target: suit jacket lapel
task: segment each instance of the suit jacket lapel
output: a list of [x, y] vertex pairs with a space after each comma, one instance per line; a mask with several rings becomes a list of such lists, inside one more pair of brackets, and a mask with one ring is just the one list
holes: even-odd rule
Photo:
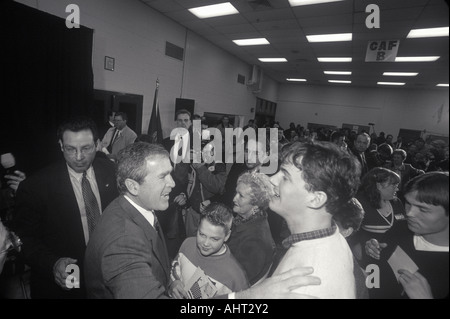
[[162, 233], [159, 237], [157, 232], [137, 209], [130, 204], [127, 199], [120, 195], [120, 204], [125, 211], [129, 213], [132, 220], [143, 229], [147, 239], [151, 244], [152, 249], [156, 258], [159, 262], [164, 270], [166, 277], [167, 281], [169, 277], [169, 269], [170, 265], [164, 237]]
[[53, 200], [59, 202], [58, 206], [61, 207], [61, 211], [57, 213], [64, 215], [66, 220], [70, 223], [71, 227], [74, 231], [73, 234], [79, 238], [74, 239], [74, 242], [85, 242], [83, 226], [81, 220], [81, 215], [76, 197], [73, 188], [68, 171], [67, 164], [64, 162], [56, 169], [60, 172], [56, 174], [56, 182], [54, 186], [55, 192], [58, 195]]

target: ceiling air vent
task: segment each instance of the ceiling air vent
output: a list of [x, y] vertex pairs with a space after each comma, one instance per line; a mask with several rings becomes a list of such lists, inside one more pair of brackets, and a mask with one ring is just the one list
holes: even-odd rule
[[183, 48], [169, 42], [166, 42], [165, 54], [170, 57], [183, 61], [184, 51], [184, 49]]

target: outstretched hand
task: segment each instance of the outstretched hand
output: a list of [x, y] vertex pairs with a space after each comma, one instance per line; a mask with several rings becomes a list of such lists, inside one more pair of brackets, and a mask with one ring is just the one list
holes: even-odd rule
[[321, 283], [320, 279], [314, 276], [310, 276], [314, 270], [310, 267], [298, 267], [266, 279], [260, 283], [244, 291], [236, 293], [236, 299], [312, 299], [317, 297], [295, 293], [293, 290], [302, 287], [312, 285], [320, 285]]

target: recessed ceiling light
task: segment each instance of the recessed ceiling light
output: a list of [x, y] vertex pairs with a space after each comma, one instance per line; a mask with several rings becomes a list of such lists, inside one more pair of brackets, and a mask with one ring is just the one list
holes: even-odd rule
[[396, 57], [395, 62], [432, 62], [437, 60], [441, 57], [439, 56], [418, 56], [416, 57]]
[[352, 58], [350, 57], [319, 57], [318, 60], [320, 62], [351, 62], [352, 60]]
[[260, 45], [263, 45], [270, 44], [267, 39], [263, 38], [255, 38], [251, 39], [245, 39], [233, 40], [234, 43], [240, 46]]
[[351, 41], [352, 39], [352, 33], [342, 33], [338, 34], [333, 34], [313, 35], [306, 35], [308, 42], [312, 43], [313, 42], [334, 42], [347, 41]]
[[405, 83], [397, 82], [377, 82], [378, 85], [389, 85], [400, 86], [405, 85]]
[[438, 28], [433, 28], [415, 29], [411, 30], [407, 36], [407, 38], [415, 38], [434, 37], [438, 37], [449, 36], [449, 27], [440, 27]]
[[225, 2], [227, 3], [222, 3], [213, 5], [203, 6], [189, 9], [189, 11], [199, 18], [201, 19], [227, 15], [235, 14], [239, 13], [235, 7], [229, 2]]
[[289, 81], [300, 82], [304, 82], [308, 81], [306, 79], [294, 78], [288, 78], [285, 80]]
[[350, 75], [353, 73], [350, 71], [324, 71], [324, 74], [335, 75]]
[[383, 76], [416, 76], [419, 74], [416, 72], [385, 72], [384, 71]]
[[440, 83], [442, 84], [438, 84], [435, 86], [442, 87], [449, 87], [449, 86], [448, 82], [447, 84]]
[[342, 1], [344, 0], [289, 0], [290, 5], [292, 6], [296, 6], [311, 5], [325, 3]]
[[286, 62], [288, 61], [284, 58], [259, 58], [258, 60], [262, 62]]
[[328, 82], [333, 83], [351, 83], [351, 81], [345, 80], [328, 80]]

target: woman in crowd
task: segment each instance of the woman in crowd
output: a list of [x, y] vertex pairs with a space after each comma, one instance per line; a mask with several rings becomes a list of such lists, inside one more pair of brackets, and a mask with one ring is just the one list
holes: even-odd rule
[[378, 238], [392, 227], [397, 220], [404, 219], [405, 214], [405, 210], [402, 202], [395, 196], [400, 182], [400, 176], [396, 173], [386, 168], [378, 167], [372, 169], [363, 177], [356, 197], [362, 205], [365, 212], [360, 231], [356, 234], [359, 238], [359, 242], [363, 243], [370, 238]]
[[392, 154], [392, 161], [384, 166], [386, 168], [397, 173], [400, 177], [399, 190], [396, 195], [403, 201], [403, 188], [410, 179], [421, 174], [425, 174], [423, 170], [417, 169], [410, 164], [404, 163], [405, 159], [406, 159], [407, 155], [406, 151], [402, 149], [395, 149]]
[[250, 285], [252, 285], [265, 278], [268, 273], [274, 257], [275, 249], [275, 244], [272, 237], [267, 217], [268, 204], [273, 193], [273, 189], [268, 176], [260, 173], [244, 173], [238, 179], [236, 190], [236, 194], [233, 200], [233, 211], [236, 215], [233, 221], [231, 236], [227, 244], [235, 257], [245, 269]]

